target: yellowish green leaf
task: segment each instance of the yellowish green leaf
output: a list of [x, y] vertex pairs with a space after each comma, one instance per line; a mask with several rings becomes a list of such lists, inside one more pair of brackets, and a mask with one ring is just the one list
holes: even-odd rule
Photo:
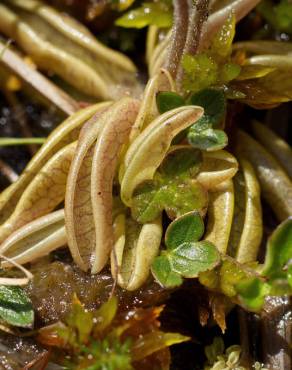
[[172, 24], [172, 15], [171, 8], [167, 6], [165, 2], [160, 1], [155, 3], [143, 3], [141, 7], [131, 10], [125, 14], [121, 17], [115, 22], [117, 26], [128, 28], [137, 28], [139, 29], [147, 26], [154, 25], [161, 28], [169, 28]]
[[193, 179], [199, 170], [201, 161], [200, 151], [190, 148], [175, 150], [168, 155], [155, 175], [152, 182], [149, 181], [142, 184], [135, 190], [132, 200], [132, 204], [131, 208], [133, 217], [139, 222], [145, 223], [153, 220], [159, 216], [164, 209], [170, 218], [174, 218], [178, 216], [193, 210], [198, 210], [204, 215], [207, 204], [207, 194], [203, 187], [198, 182]]
[[125, 171], [121, 181], [121, 199], [126, 205], [131, 206], [133, 193], [136, 187], [143, 182], [148, 180], [152, 180], [157, 169], [162, 162], [171, 144], [172, 139], [180, 132], [198, 120], [203, 115], [203, 108], [192, 106], [186, 106], [169, 111], [160, 116], [151, 123], [133, 142], [130, 146], [125, 156], [123, 165]]

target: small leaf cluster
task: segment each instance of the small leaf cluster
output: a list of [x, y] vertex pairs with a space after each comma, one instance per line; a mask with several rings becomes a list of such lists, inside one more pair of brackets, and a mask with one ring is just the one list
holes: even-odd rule
[[[242, 350], [240, 345], [233, 345], [229, 347], [225, 350], [224, 340], [220, 337], [215, 337], [211, 345], [205, 347], [205, 354], [207, 358], [207, 363], [204, 368], [204, 370], [228, 370], [226, 369], [235, 370], [247, 370], [247, 368], [241, 365], [241, 354]], [[261, 370], [266, 370], [257, 361], [253, 366], [254, 369]]]
[[166, 232], [165, 239], [166, 250], [162, 251], [160, 256], [156, 257], [152, 265], [152, 273], [157, 281], [163, 286], [169, 288], [175, 287], [181, 285], [184, 278], [194, 278], [198, 277], [199, 273], [213, 269], [220, 261], [220, 255], [215, 246], [211, 243], [207, 241], [200, 241], [204, 232], [204, 224], [199, 212], [190, 212], [178, 218], [170, 224]]
[[31, 301], [30, 300], [22, 288], [14, 286], [8, 286], [0, 285], [0, 319], [6, 324], [18, 327], [27, 328], [31, 328], [33, 324], [34, 320], [34, 313]]
[[231, 257], [227, 256], [222, 256], [220, 265], [210, 271], [200, 273], [199, 278], [200, 283], [211, 290], [222, 293], [237, 303], [252, 311], [258, 311], [263, 307], [266, 296], [291, 295], [292, 293], [292, 219], [289, 218], [278, 226], [268, 241], [267, 245], [267, 249], [264, 266], [260, 266], [256, 263], [244, 264], [239, 263]]
[[131, 209], [133, 218], [137, 221], [141, 223], [151, 222], [159, 216], [164, 209], [171, 219], [195, 209], [203, 213], [207, 206], [207, 193], [201, 184], [194, 179], [195, 176], [199, 171], [202, 161], [201, 153], [192, 147], [175, 150], [169, 153], [156, 173], [153, 180], [145, 182], [136, 188], [132, 201]]
[[255, 311], [259, 310], [263, 306], [266, 296], [291, 295], [292, 293], [292, 218], [289, 218], [278, 226], [268, 241], [265, 262], [260, 273], [261, 277], [251, 277], [239, 283], [235, 287], [243, 304], [248, 308]]
[[75, 295], [71, 311], [63, 322], [59, 322], [53, 325], [40, 329], [38, 339], [43, 344], [50, 347], [56, 347], [61, 351], [60, 356], [53, 360], [67, 369], [108, 370], [130, 370], [138, 368], [141, 361], [145, 364], [149, 360], [149, 369], [154, 364], [160, 364], [160, 352], [166, 349], [173, 344], [184, 342], [190, 338], [176, 333], [166, 333], [159, 330], [160, 325], [158, 319], [162, 308], [137, 309], [129, 312], [118, 312], [118, 301], [116, 297], [112, 297], [97, 310], [93, 311], [87, 311]]
[[204, 116], [187, 130], [187, 137], [189, 142], [192, 146], [201, 150], [205, 150], [210, 151], [222, 149], [228, 144], [228, 138], [225, 132], [221, 128], [226, 112], [226, 99], [223, 91], [219, 89], [215, 89], [207, 88], [193, 94], [186, 100], [179, 95], [173, 92], [160, 92], [157, 96], [157, 104], [159, 112], [163, 113], [169, 110], [185, 105], [196, 105], [204, 108]]
[[235, 34], [235, 18], [233, 14], [230, 15], [225, 23], [213, 39], [209, 48], [203, 52], [196, 55], [184, 55], [182, 59], [182, 65], [184, 72], [183, 86], [186, 91], [197, 92], [211, 86], [219, 86], [226, 85], [240, 74], [241, 66], [231, 61], [232, 44]]
[[236, 285], [251, 275], [253, 277], [257, 276], [256, 269], [257, 265], [256, 263], [245, 265], [239, 263], [231, 257], [227, 256], [222, 256], [221, 262], [219, 266], [212, 270], [200, 274], [199, 279], [200, 283], [209, 289], [218, 292], [223, 293], [227, 297], [231, 298], [235, 298], [237, 295]]

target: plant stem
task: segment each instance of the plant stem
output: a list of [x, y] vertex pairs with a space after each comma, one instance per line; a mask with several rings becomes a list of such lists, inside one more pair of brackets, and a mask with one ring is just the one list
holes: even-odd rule
[[34, 144], [38, 144], [40, 145], [44, 143], [46, 139], [45, 137], [38, 137], [24, 138], [20, 138], [7, 137], [3, 138], [0, 138], [0, 147], [5, 146], [27, 145]]

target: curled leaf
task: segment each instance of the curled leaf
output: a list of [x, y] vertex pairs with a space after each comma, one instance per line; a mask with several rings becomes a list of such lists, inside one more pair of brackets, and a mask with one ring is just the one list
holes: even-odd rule
[[[49, 103], [52, 103], [63, 112], [69, 115], [72, 114], [78, 110], [78, 105], [76, 101], [52, 82], [24, 61], [18, 54], [6, 47], [4, 43], [0, 42], [0, 66], [3, 65], [8, 68], [10, 72], [16, 75], [30, 87], [31, 87], [49, 101]], [[5, 81], [7, 81], [7, 69], [4, 70], [5, 76]]]
[[125, 156], [124, 163], [125, 172], [121, 184], [121, 198], [126, 205], [130, 205], [133, 192], [137, 186], [144, 181], [152, 179], [156, 170], [161, 163], [166, 153], [170, 146], [172, 139], [181, 131], [189, 126], [202, 116], [203, 110], [199, 107], [186, 106], [165, 113], [152, 122], [130, 146]]
[[156, 101], [156, 97], [160, 92], [167, 91], [175, 91], [174, 81], [172, 79], [168, 71], [163, 69], [161, 69], [158, 73], [149, 80], [145, 88], [140, 109], [138, 115], [131, 131], [130, 138], [131, 143], [154, 119], [158, 117], [160, 112], [157, 108]]
[[243, 178], [235, 176], [234, 180], [235, 184], [235, 212], [229, 244], [229, 254], [235, 257], [238, 262], [243, 263], [252, 262], [256, 260], [263, 233], [263, 226], [260, 193], [260, 188], [254, 169], [250, 163], [239, 155], [238, 157], [241, 166]]
[[[153, 120], [159, 116], [158, 108], [156, 102], [156, 98], [157, 94], [162, 91], [175, 90], [174, 82], [171, 77], [169, 73], [165, 69], [160, 69], [158, 73], [149, 80], [145, 88], [139, 112], [135, 121], [132, 127], [129, 137], [123, 146], [121, 157], [122, 159], [124, 157], [128, 149], [131, 144], [139, 135]], [[120, 182], [121, 182], [125, 172], [125, 161], [122, 161], [119, 170], [119, 178]]]
[[[211, 44], [210, 49], [211, 54], [215, 55], [217, 59], [229, 57], [232, 51], [232, 43], [235, 36], [235, 30], [236, 20], [235, 16], [234, 11], [230, 10], [229, 15], [225, 8], [225, 14], [228, 14], [225, 22], [224, 23], [218, 32], [214, 37]], [[208, 26], [208, 22], [207, 24], [206, 26]], [[214, 19], [214, 13], [213, 16]]]
[[115, 107], [114, 105], [111, 119], [101, 132], [96, 144], [92, 161], [91, 186], [92, 207], [94, 220], [96, 231], [96, 241], [95, 258], [92, 267], [92, 272], [98, 272], [103, 268], [106, 263], [113, 245], [112, 212], [111, 213], [112, 203], [112, 187], [119, 155], [123, 144], [127, 139], [140, 106], [140, 102], [133, 99], [125, 98]]
[[227, 249], [230, 232], [233, 218], [234, 204], [234, 190], [233, 183], [231, 179], [230, 179], [223, 182], [209, 192], [208, 216], [208, 220], [205, 238], [208, 242], [209, 241], [214, 244], [221, 253], [226, 253]]
[[105, 123], [104, 113], [107, 111], [106, 107], [96, 114], [85, 124], [80, 133], [77, 146], [68, 175], [67, 182], [65, 202], [65, 210], [66, 226], [68, 233], [68, 244], [73, 257], [78, 265], [85, 269], [89, 269], [89, 260], [86, 267], [84, 263], [85, 255], [88, 260], [91, 253], [91, 248], [94, 244], [94, 230], [93, 215], [91, 201], [91, 178], [92, 158], [94, 149], [94, 145]]
[[254, 134], [256, 138], [265, 148], [267, 150], [275, 157], [288, 174], [291, 179], [292, 177], [292, 150], [290, 146], [282, 139], [266, 126], [259, 122], [253, 121], [252, 124], [252, 129]]
[[4, 222], [11, 214], [25, 189], [32, 181], [40, 170], [48, 161], [51, 157], [57, 153], [60, 149], [74, 141], [78, 138], [79, 132], [83, 123], [98, 111], [110, 103], [99, 103], [74, 113], [55, 129], [48, 137], [45, 143], [31, 160], [17, 181], [4, 190], [0, 195], [0, 223]]
[[92, 267], [92, 272], [98, 272], [103, 268], [108, 258], [113, 245], [112, 216], [112, 187], [118, 159], [123, 143], [127, 138], [138, 113], [139, 101], [125, 97], [99, 116], [94, 118], [86, 125], [81, 134], [76, 152], [68, 176], [65, 205], [65, 215], [69, 246], [73, 257], [78, 266], [84, 270]]
[[[0, 253], [20, 264], [24, 264], [35, 260], [36, 259], [47, 255], [54, 250], [62, 246], [66, 245], [67, 239], [65, 229], [64, 214], [64, 210], [60, 210], [41, 217], [29, 223], [18, 229], [7, 238], [0, 246]], [[11, 262], [5, 261], [0, 264], [3, 268], [12, 266]]]
[[17, 0], [9, 0], [7, 6], [2, 4], [0, 8], [0, 30], [9, 37], [14, 39], [28, 54], [32, 56], [37, 65], [43, 68], [54, 72], [76, 88], [85, 94], [99, 98], [108, 98], [112, 96], [118, 97], [121, 93], [118, 86], [123, 85], [132, 88], [135, 84], [134, 73], [136, 68], [127, 57], [104, 46], [82, 25], [67, 15], [63, 15], [52, 8], [36, 0], [29, 0], [24, 2]]
[[0, 277], [0, 285], [9, 286], [22, 286], [26, 285], [33, 279], [33, 275], [25, 268], [16, 262], [5, 256], [1, 255], [1, 258], [6, 262], [18, 269], [26, 276], [24, 278], [12, 277], [14, 278], [6, 277]]
[[140, 288], [146, 281], [149, 275], [151, 265], [154, 259], [158, 255], [162, 234], [162, 229], [161, 218], [159, 218], [150, 223], [145, 224], [141, 226], [133, 220], [130, 219], [121, 213], [114, 221], [115, 242], [113, 251], [111, 257], [111, 263], [112, 275], [115, 276], [116, 267], [114, 262], [117, 262], [118, 276], [118, 284], [123, 288], [131, 291]]
[[2, 242], [13, 232], [22, 226], [37, 218], [46, 214], [52, 211], [64, 200], [67, 177], [71, 161], [73, 157], [76, 146], [76, 143], [72, 143], [59, 150], [42, 168], [40, 172], [36, 175], [27, 187], [20, 198], [14, 211], [8, 219], [0, 226], [0, 240]]
[[258, 179], [260, 183], [263, 196], [270, 205], [274, 211], [279, 220], [284, 220], [292, 214], [292, 185], [291, 180], [271, 154], [266, 151], [266, 149], [245, 132], [239, 131], [237, 136], [238, 140], [237, 149], [240, 153], [252, 163], [255, 169]]
[[196, 176], [196, 180], [200, 182], [205, 188], [209, 189], [213, 188], [222, 183], [232, 178], [236, 173], [238, 169], [238, 163], [235, 157], [226, 151], [221, 150], [213, 152], [203, 152], [203, 161], [200, 173]]

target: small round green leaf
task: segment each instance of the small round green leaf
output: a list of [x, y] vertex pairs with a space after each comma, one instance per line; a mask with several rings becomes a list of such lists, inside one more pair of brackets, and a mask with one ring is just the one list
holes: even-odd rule
[[180, 148], [169, 152], [167, 156], [160, 166], [160, 171], [163, 177], [167, 177], [171, 179], [176, 178], [186, 179], [193, 178], [199, 173], [203, 160], [201, 151], [191, 147], [186, 148]]
[[189, 243], [198, 241], [203, 235], [204, 231], [204, 223], [202, 218], [196, 210], [195, 212], [190, 212], [181, 216], [171, 223], [167, 229], [165, 237], [165, 242], [168, 249], [173, 249], [178, 247], [184, 243]]
[[180, 274], [184, 277], [189, 278], [193, 278], [198, 277], [199, 273], [210, 270], [220, 263], [220, 255], [216, 247], [211, 243], [207, 241], [200, 241], [202, 242], [185, 243], [181, 244], [178, 248], [174, 249], [169, 253], [169, 257], [171, 265], [172, 270]]
[[192, 127], [195, 128], [200, 126], [205, 127], [209, 127], [218, 128], [221, 122], [224, 117], [226, 109], [226, 101], [224, 93], [222, 90], [210, 89], [204, 89], [195, 94], [193, 94], [189, 100], [191, 104], [200, 106], [204, 108], [204, 116]]
[[159, 92], [157, 95], [156, 100], [158, 111], [162, 114], [170, 110], [186, 105], [184, 99], [178, 94], [174, 92]]
[[158, 282], [161, 285], [167, 288], [171, 288], [176, 287], [181, 285], [183, 281], [182, 277], [177, 273], [173, 271], [168, 258], [167, 255], [163, 254], [160, 256], [156, 257], [152, 265], [152, 266], [151, 270], [154, 277]]
[[196, 148], [203, 150], [212, 151], [223, 149], [228, 143], [228, 137], [224, 131], [222, 130], [215, 130], [210, 128], [200, 132], [197, 132], [193, 130], [190, 130], [187, 137], [190, 144], [195, 148]]

